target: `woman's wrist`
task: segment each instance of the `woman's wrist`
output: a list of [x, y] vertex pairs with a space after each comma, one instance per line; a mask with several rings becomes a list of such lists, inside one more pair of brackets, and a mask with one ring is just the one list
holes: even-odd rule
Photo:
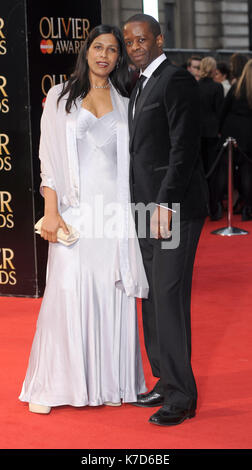
[[60, 215], [57, 209], [45, 208], [44, 211], [44, 216], [48, 216], [57, 217]]
[[57, 201], [57, 196], [55, 191], [50, 188], [46, 187], [44, 187], [44, 215], [46, 216], [55, 217], [59, 216]]

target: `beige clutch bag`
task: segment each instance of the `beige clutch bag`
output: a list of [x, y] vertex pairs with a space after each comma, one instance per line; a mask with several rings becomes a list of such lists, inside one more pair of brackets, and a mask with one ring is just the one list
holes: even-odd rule
[[[66, 246], [69, 246], [76, 242], [79, 238], [79, 233], [70, 225], [66, 224], [69, 231], [69, 234], [65, 234], [62, 228], [59, 228], [57, 234], [57, 241], [61, 243]], [[34, 226], [35, 230], [35, 233], [41, 234], [41, 228], [43, 220], [43, 216]]]

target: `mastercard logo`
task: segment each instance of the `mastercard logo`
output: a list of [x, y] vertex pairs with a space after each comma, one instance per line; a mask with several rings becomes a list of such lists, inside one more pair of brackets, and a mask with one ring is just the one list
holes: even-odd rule
[[42, 40], [40, 44], [40, 49], [43, 54], [51, 54], [53, 51], [53, 42], [50, 40]]

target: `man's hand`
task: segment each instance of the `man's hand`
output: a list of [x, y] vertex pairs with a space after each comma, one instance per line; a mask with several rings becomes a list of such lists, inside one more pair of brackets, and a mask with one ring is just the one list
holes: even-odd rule
[[151, 218], [150, 228], [152, 233], [153, 237], [157, 239], [162, 238], [169, 238], [171, 235], [170, 229], [172, 213], [170, 210], [157, 206]]

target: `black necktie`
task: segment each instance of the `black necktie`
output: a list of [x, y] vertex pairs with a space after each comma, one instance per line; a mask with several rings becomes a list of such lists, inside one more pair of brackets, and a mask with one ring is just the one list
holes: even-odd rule
[[147, 77], [142, 74], [139, 78], [137, 82], [137, 90], [135, 102], [135, 108], [136, 110], [137, 103], [138, 101], [143, 88], [143, 84]]

